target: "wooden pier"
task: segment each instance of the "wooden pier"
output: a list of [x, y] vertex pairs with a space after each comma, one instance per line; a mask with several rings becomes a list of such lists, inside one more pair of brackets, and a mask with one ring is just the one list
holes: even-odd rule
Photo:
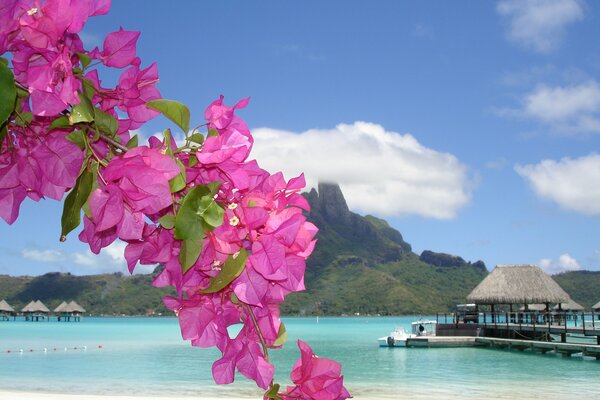
[[544, 354], [551, 352], [567, 357], [578, 354], [600, 360], [600, 345], [593, 344], [573, 343], [552, 342], [532, 340], [508, 339], [492, 337], [458, 336], [433, 336], [429, 337], [419, 337], [407, 339], [407, 347], [412, 348], [469, 347], [487, 347], [523, 351], [527, 350]]
[[412, 338], [407, 340], [407, 347], [462, 347], [481, 346], [544, 353], [553, 352], [567, 357], [576, 354], [594, 358], [600, 361], [600, 325], [597, 321], [598, 315], [594, 313], [584, 313], [567, 315], [563, 314], [527, 314], [503, 313], [489, 314], [481, 313], [476, 323], [464, 323], [454, 315], [438, 314], [437, 319], [436, 336]]

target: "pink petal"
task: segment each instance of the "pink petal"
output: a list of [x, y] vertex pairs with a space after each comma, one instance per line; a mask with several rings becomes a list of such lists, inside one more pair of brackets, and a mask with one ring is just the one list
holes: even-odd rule
[[130, 31], [126, 31], [121, 28], [118, 31], [109, 33], [104, 40], [103, 49], [101, 53], [103, 62], [107, 66], [118, 68], [122, 68], [132, 64], [136, 56], [136, 44], [138, 37], [139, 39], [140, 32]]
[[120, 192], [117, 188], [113, 189], [110, 185], [107, 192], [97, 189], [93, 192], [90, 198], [90, 208], [96, 227], [96, 231], [100, 232], [116, 226], [120, 222], [123, 217], [124, 211], [123, 200]]

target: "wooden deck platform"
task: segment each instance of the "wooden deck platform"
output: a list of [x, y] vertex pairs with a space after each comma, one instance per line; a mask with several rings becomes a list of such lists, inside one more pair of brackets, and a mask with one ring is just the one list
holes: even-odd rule
[[406, 347], [410, 347], [470, 347], [477, 346], [476, 337], [472, 336], [426, 336], [422, 337], [418, 337], [412, 338], [407, 339]]
[[430, 337], [420, 337], [407, 339], [407, 347], [412, 348], [461, 347], [472, 347], [481, 346], [505, 349], [514, 349], [520, 351], [525, 351], [527, 350], [542, 353], [553, 352], [567, 357], [576, 354], [580, 354], [600, 360], [600, 345], [590, 344], [551, 342], [533, 340], [509, 339], [490, 337], [462, 336], [432, 336]]

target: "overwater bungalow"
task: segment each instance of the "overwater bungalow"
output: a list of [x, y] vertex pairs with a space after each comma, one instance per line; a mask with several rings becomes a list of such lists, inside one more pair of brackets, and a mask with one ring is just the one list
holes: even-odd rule
[[82, 314], [87, 311], [75, 301], [72, 301], [67, 304], [66, 302], [61, 303], [58, 307], [54, 310], [57, 315], [58, 321], [79, 321]]
[[529, 304], [543, 304], [545, 313], [550, 311], [550, 304], [566, 303], [570, 297], [556, 282], [539, 267], [532, 265], [498, 265], [467, 297], [468, 302], [478, 305], [490, 305], [492, 318], [494, 321], [496, 308], [500, 305], [508, 305], [512, 315], [513, 305], [524, 305], [524, 310], [529, 310]]
[[67, 303], [68, 302], [64, 301], [60, 303], [60, 305], [56, 307], [53, 311], [55, 314], [59, 314], [64, 312], [66, 305], [67, 307]]
[[37, 301], [32, 301], [28, 304], [21, 310], [26, 320], [36, 321], [43, 320], [49, 320], [49, 316], [50, 310], [39, 300], [35, 300]]
[[0, 320], [8, 321], [10, 318], [10, 316], [12, 316], [14, 320], [16, 313], [13, 307], [11, 306], [10, 306], [4, 299], [0, 301]]

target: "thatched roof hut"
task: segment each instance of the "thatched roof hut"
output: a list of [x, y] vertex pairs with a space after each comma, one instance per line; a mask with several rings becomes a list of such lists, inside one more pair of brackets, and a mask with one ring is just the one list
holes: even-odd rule
[[35, 300], [37, 301], [32, 301], [25, 306], [21, 311], [27, 313], [37, 313], [39, 312], [44, 313], [48, 313], [51, 311], [39, 300]]
[[85, 313], [86, 311], [84, 308], [74, 301], [71, 301], [65, 308], [64, 312], [75, 313]]
[[469, 302], [477, 304], [521, 304], [544, 303], [565, 303], [570, 297], [556, 282], [539, 267], [532, 265], [499, 265], [466, 297]]
[[36, 306], [36, 302], [34, 301], [32, 301], [29, 303], [24, 307], [23, 307], [21, 311], [24, 312], [34, 312], [35, 306]]
[[36, 300], [35, 303], [35, 307], [34, 312], [36, 312], [49, 313], [50, 311], [40, 300]]
[[560, 309], [566, 311], [583, 311], [584, 307], [578, 303], [571, 299], [570, 299], [566, 302], [564, 302], [560, 304], [555, 305], [553, 308], [554, 310], [558, 310]]
[[600, 310], [600, 300], [599, 302], [592, 306], [592, 308], [595, 312], [596, 311]]
[[55, 308], [54, 311], [56, 313], [63, 312], [67, 311], [65, 309], [67, 306], [67, 304], [64, 300], [60, 305]]
[[11, 306], [10, 306], [4, 299], [0, 301], [0, 313], [14, 313], [15, 311], [13, 307]]

